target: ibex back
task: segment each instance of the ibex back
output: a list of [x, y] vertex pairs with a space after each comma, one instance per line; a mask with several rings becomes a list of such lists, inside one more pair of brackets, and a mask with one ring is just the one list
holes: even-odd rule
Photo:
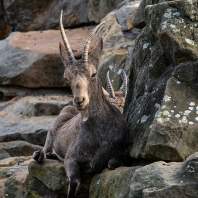
[[64, 76], [70, 85], [73, 93], [73, 102], [74, 106], [68, 106], [63, 109], [52, 127], [49, 131], [47, 137], [44, 147], [42, 151], [38, 151], [33, 154], [33, 158], [39, 162], [42, 162], [45, 157], [50, 156], [53, 148], [55, 152], [64, 162], [66, 173], [69, 179], [68, 198], [74, 198], [81, 180], [79, 168], [80, 168], [89, 173], [102, 171], [106, 167], [115, 168], [120, 165], [120, 160], [127, 150], [128, 142], [128, 128], [126, 122], [117, 108], [108, 101], [103, 92], [101, 83], [98, 77], [97, 72], [102, 51], [102, 39], [100, 39], [92, 50], [88, 57], [89, 44], [93, 35], [102, 24], [98, 25], [91, 33], [86, 42], [82, 54], [82, 60], [76, 60], [69, 44], [62, 24], [62, 14], [61, 12], [60, 22], [62, 39], [64, 44], [60, 43], [60, 54], [65, 67]]

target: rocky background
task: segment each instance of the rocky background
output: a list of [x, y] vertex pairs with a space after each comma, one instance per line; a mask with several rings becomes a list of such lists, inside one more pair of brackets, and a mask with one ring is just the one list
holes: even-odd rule
[[106, 20], [105, 24], [97, 34], [95, 40], [102, 36], [104, 43], [104, 49], [99, 70], [99, 75], [104, 88], [106, 87], [106, 74], [109, 69], [114, 90], [118, 90], [121, 85], [120, 70], [125, 69], [129, 79], [128, 92], [124, 109], [124, 115], [129, 125], [130, 131], [130, 154], [134, 161], [133, 167], [121, 167], [112, 171], [105, 169], [101, 174], [86, 176], [76, 197], [105, 198], [143, 198], [176, 198], [193, 198], [198, 197], [198, 135], [198, 68], [198, 0], [184, 0], [170, 1], [166, 0], [118, 1], [103, 0], [97, 1], [92, 0], [62, 1], [55, 0], [51, 1], [4, 0], [5, 6], [11, 29], [13, 31], [7, 39], [0, 41], [0, 197], [19, 198], [53, 198], [66, 196], [68, 184], [63, 165], [57, 161], [47, 160], [42, 165], [32, 161], [31, 156], [34, 151], [42, 148], [47, 132], [62, 108], [72, 101], [71, 91], [62, 76], [64, 68], [59, 56], [58, 45], [61, 40], [59, 30], [59, 13], [62, 8], [64, 12], [64, 26], [76, 58], [80, 58], [84, 41], [93, 27], [101, 21]]

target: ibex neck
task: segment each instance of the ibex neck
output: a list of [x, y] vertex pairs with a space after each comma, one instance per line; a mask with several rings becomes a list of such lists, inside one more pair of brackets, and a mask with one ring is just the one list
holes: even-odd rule
[[110, 110], [110, 106], [103, 92], [102, 87], [100, 82], [98, 82], [97, 86], [95, 86], [93, 91], [92, 91], [88, 108], [85, 111], [81, 112], [81, 114], [84, 120], [87, 120], [89, 118], [93, 118], [104, 115], [105, 117], [105, 112], [109, 111]]

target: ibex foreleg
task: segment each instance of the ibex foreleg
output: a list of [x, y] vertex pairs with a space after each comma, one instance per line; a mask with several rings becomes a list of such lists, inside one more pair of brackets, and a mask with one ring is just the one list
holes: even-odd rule
[[52, 140], [53, 140], [50, 130], [47, 134], [47, 138], [46, 139], [45, 144], [42, 151], [40, 150], [34, 152], [33, 155], [33, 159], [41, 163], [45, 158], [47, 153], [51, 153], [52, 151]]
[[64, 163], [66, 172], [69, 179], [69, 180], [68, 197], [66, 198], [75, 198], [76, 193], [80, 184], [80, 173], [79, 166], [74, 159], [70, 158], [71, 159], [66, 159]]

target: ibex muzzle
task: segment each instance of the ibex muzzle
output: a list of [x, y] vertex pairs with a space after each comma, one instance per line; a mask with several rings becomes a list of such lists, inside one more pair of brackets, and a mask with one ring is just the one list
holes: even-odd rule
[[73, 92], [73, 103], [75, 107], [79, 110], [83, 110], [88, 107], [89, 103], [88, 88], [88, 83], [89, 83], [86, 78], [82, 77], [78, 75], [72, 80], [73, 82], [71, 84]]

